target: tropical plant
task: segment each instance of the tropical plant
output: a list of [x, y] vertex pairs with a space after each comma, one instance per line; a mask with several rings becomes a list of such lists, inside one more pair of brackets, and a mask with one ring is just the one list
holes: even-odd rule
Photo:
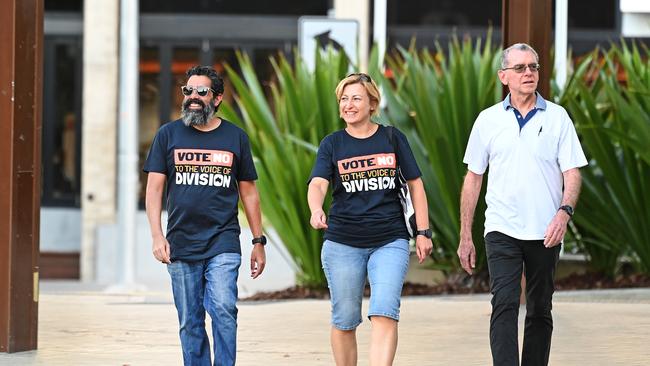
[[[234, 86], [236, 106], [223, 104], [222, 115], [245, 129], [250, 138], [251, 146], [259, 176], [258, 188], [262, 197], [261, 204], [265, 219], [269, 221], [296, 264], [298, 284], [310, 287], [324, 287], [326, 283], [320, 260], [320, 251], [323, 239], [322, 232], [313, 230], [309, 224], [310, 212], [306, 201], [308, 180], [319, 142], [324, 136], [341, 127], [336, 100], [333, 93], [339, 80], [348, 71], [349, 63], [345, 55], [329, 49], [326, 53], [317, 52], [315, 69], [312, 73], [296, 55], [294, 67], [282, 54], [271, 60], [276, 81], [270, 84], [270, 98], [268, 98], [256, 75], [252, 64], [247, 55], [238, 52], [237, 56], [241, 72], [236, 72], [228, 65], [227, 73]], [[329, 201], [324, 204], [325, 208], [329, 207]]]
[[[583, 171], [583, 191], [575, 221], [574, 236], [589, 256], [592, 267], [598, 271], [613, 274], [620, 256], [628, 255], [642, 272], [650, 273], [650, 195], [646, 192], [650, 176], [650, 94], [649, 50], [623, 44], [607, 52], [595, 51], [579, 64], [558, 100], [571, 114], [591, 165]], [[315, 69], [310, 72], [296, 53], [294, 66], [282, 55], [271, 59], [275, 79], [267, 90], [261, 87], [248, 56], [237, 54], [241, 72], [226, 68], [235, 90], [235, 104], [222, 106], [223, 115], [246, 129], [249, 135], [260, 178], [259, 184], [265, 216], [277, 233], [296, 263], [299, 283], [308, 286], [323, 286], [325, 282], [320, 263], [322, 233], [310, 229], [306, 198], [307, 182], [318, 145], [323, 136], [342, 127], [333, 91], [337, 83], [348, 71], [350, 65], [345, 55], [329, 49], [326, 53], [317, 52]], [[423, 174], [437, 249], [433, 255], [438, 268], [448, 271], [460, 269], [455, 254], [459, 239], [459, 197], [466, 168], [462, 161], [466, 144], [474, 121], [480, 111], [498, 102], [501, 97], [501, 85], [497, 82], [498, 54], [487, 36], [487, 42], [453, 39], [445, 50], [438, 44], [434, 52], [401, 49], [387, 59], [388, 71], [384, 72], [377, 67], [378, 51], [373, 50], [369, 73], [381, 85], [386, 106], [378, 121], [398, 126], [408, 137]], [[477, 270], [485, 269], [485, 258], [482, 240], [485, 205], [483, 192], [476, 209], [473, 231], [478, 257]], [[622, 74], [627, 82], [622, 84], [619, 79]]]
[[581, 170], [583, 174], [583, 187], [579, 203], [581, 213], [574, 218], [582, 239], [584, 249], [589, 255], [592, 269], [611, 275], [615, 273], [621, 255], [629, 256], [641, 272], [650, 273], [650, 166], [650, 55], [647, 48], [643, 53], [634, 43], [631, 48], [623, 42], [620, 47], [613, 45], [608, 52], [596, 50], [578, 66], [560, 100], [570, 114], [581, 137], [581, 142], [590, 162], [589, 167]]
[[[459, 264], [455, 253], [459, 242], [460, 218], [459, 201], [463, 178], [467, 170], [463, 160], [466, 145], [474, 122], [480, 111], [498, 102], [501, 96], [501, 89], [496, 77], [498, 55], [488, 36], [484, 46], [479, 38], [474, 45], [469, 39], [462, 41], [455, 39], [450, 42], [446, 53], [439, 44], [435, 52], [423, 51], [417, 52], [413, 46], [409, 49], [400, 49], [398, 54], [386, 59], [393, 79], [383, 78], [379, 72], [376, 77], [381, 80], [387, 105], [386, 115], [382, 118], [400, 127], [407, 135], [422, 171], [428, 200], [431, 226], [435, 233], [434, 243], [439, 248], [433, 254], [437, 267], [446, 270], [459, 269]], [[476, 208], [473, 230], [473, 235], [477, 253], [477, 270], [485, 268], [484, 246], [482, 242], [485, 204], [483, 192]]]

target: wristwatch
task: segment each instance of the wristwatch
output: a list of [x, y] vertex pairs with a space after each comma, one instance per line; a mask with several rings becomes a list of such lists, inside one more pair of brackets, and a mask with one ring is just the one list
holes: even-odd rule
[[562, 205], [564, 206], [560, 206], [558, 210], [562, 210], [566, 212], [570, 217], [572, 217], [574, 213], [574, 210], [572, 206], [568, 205]]
[[267, 238], [263, 235], [259, 236], [261, 237], [256, 237], [252, 239], [252, 243], [253, 245], [258, 244], [266, 245], [267, 241]]
[[429, 239], [433, 238], [432, 237], [432, 230], [430, 229], [426, 229], [424, 230], [418, 230], [414, 233], [417, 234], [414, 236], [422, 235]]

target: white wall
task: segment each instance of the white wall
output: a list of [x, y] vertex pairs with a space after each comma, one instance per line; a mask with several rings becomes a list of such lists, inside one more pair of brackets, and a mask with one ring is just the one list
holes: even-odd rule
[[[283, 246], [276, 241], [270, 240], [266, 247], [267, 265], [262, 276], [255, 280], [250, 278], [250, 257], [252, 234], [248, 228], [243, 227], [240, 238], [242, 251], [242, 263], [239, 276], [239, 285], [240, 297], [248, 296], [260, 291], [273, 291], [283, 289], [295, 285], [295, 270], [289, 256]], [[170, 289], [170, 284], [169, 276], [166, 270], [166, 266], [155, 260], [151, 251], [151, 237], [145, 211], [138, 211], [136, 218], [136, 248], [135, 259], [136, 267], [134, 271], [135, 282], [152, 290]], [[118, 272], [123, 270], [123, 266], [121, 252], [122, 246], [119, 242], [120, 237], [117, 232], [117, 224], [112, 225], [100, 225], [97, 230], [96, 275], [96, 283], [109, 285], [114, 284], [119, 280]], [[167, 222], [165, 217], [162, 222]], [[270, 237], [274, 237], [272, 231]]]
[[622, 14], [621, 32], [624, 37], [650, 37], [650, 1], [646, 0], [620, 0], [620, 7]]
[[359, 68], [361, 72], [366, 72], [368, 68], [369, 48], [369, 0], [357, 0], [353, 1], [345, 0], [334, 0], [334, 14], [337, 19], [353, 19], [358, 21], [359, 25], [359, 37], [358, 41], [359, 63]]
[[117, 147], [116, 131], [118, 122], [117, 109], [118, 83], [119, 1], [84, 0], [83, 68], [83, 89], [82, 104], [83, 108], [82, 139], [81, 194], [82, 220], [80, 262], [80, 274], [84, 281], [91, 282], [95, 279], [96, 271], [92, 264], [96, 262], [96, 249], [97, 225], [115, 222]]
[[45, 252], [57, 252], [61, 253], [80, 252], [81, 242], [81, 210], [74, 208], [46, 208], [41, 208], [40, 229], [40, 251]]
[[[275, 291], [295, 285], [295, 274], [294, 265], [286, 251], [271, 229], [269, 236], [269, 242], [266, 247], [267, 266], [262, 276], [255, 280], [250, 279], [250, 256], [252, 235], [249, 229], [244, 227], [240, 236], [242, 251], [242, 264], [240, 268], [239, 283], [240, 296], [245, 297], [260, 291]], [[40, 250], [44, 252], [81, 252], [81, 213], [79, 209], [69, 208], [46, 208], [41, 208]], [[136, 225], [135, 282], [151, 290], [170, 290], [169, 276], [164, 265], [156, 261], [151, 253], [151, 238], [145, 212], [139, 211], [136, 217]], [[119, 237], [116, 224], [98, 226], [97, 234], [94, 240], [97, 244], [96, 257], [96, 283], [108, 286], [116, 283], [120, 279], [118, 275], [122, 269]], [[162, 222], [166, 222], [165, 216]]]

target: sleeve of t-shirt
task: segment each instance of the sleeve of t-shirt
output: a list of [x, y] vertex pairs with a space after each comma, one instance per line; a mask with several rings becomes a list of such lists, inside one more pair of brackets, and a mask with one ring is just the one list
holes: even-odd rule
[[258, 178], [253, 160], [248, 136], [242, 132], [240, 140], [240, 153], [239, 166], [238, 173], [236, 179], [239, 181], [254, 181]]
[[167, 175], [167, 159], [166, 161], [167, 153], [167, 135], [162, 128], [157, 131], [151, 146], [143, 168], [143, 171], [148, 173], [153, 172], [161, 173]]
[[396, 143], [398, 151], [396, 152], [399, 165], [402, 174], [406, 180], [411, 180], [420, 177], [422, 174], [417, 164], [416, 160], [406, 137], [402, 132], [395, 128], [394, 129], [394, 136], [396, 139]]
[[315, 177], [323, 178], [329, 181], [333, 176], [332, 153], [332, 146], [330, 138], [327, 137], [322, 140], [318, 149], [316, 160], [309, 178], [308, 183]]
[[482, 113], [477, 118], [473, 126], [468, 142], [463, 160], [464, 163], [467, 164], [469, 170], [476, 174], [481, 175], [486, 171], [488, 165], [489, 159], [488, 151], [484, 141], [481, 139], [480, 126], [482, 122]]
[[558, 161], [561, 171], [564, 172], [570, 169], [586, 166], [588, 163], [584, 154], [573, 123], [565, 110], [563, 110], [562, 117], [563, 121], [561, 133], [559, 140]]

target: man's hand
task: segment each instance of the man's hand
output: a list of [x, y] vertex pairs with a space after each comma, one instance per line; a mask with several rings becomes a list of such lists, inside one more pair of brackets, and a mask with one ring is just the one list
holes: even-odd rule
[[265, 251], [264, 245], [258, 243], [254, 245], [251, 254], [250, 262], [251, 276], [254, 280], [261, 275], [265, 267], [266, 260]]
[[315, 229], [327, 229], [328, 227], [327, 222], [326, 224], [327, 218], [322, 208], [320, 210], [313, 211], [311, 215], [310, 222], [311, 226]]
[[419, 264], [422, 264], [425, 259], [432, 253], [433, 247], [432, 240], [422, 235], [416, 235], [416, 252], [418, 259]]
[[567, 229], [567, 225], [570, 217], [566, 211], [562, 210], [558, 210], [550, 223], [547, 228], [544, 237], [544, 243], [545, 247], [550, 248], [560, 244], [563, 239]]
[[471, 276], [475, 267], [476, 255], [475, 248], [472, 237], [472, 223], [476, 206], [481, 189], [482, 183], [482, 173], [478, 174], [468, 170], [464, 180], [461, 192], [460, 219], [461, 223], [460, 230], [460, 242], [457, 252], [462, 268]]
[[475, 247], [472, 238], [461, 238], [457, 252], [462, 267], [469, 275], [473, 275], [473, 269], [475, 268], [476, 256]]
[[166, 264], [170, 264], [170, 246], [166, 238], [162, 235], [158, 235], [153, 237], [152, 251], [155, 258], [159, 261]]

